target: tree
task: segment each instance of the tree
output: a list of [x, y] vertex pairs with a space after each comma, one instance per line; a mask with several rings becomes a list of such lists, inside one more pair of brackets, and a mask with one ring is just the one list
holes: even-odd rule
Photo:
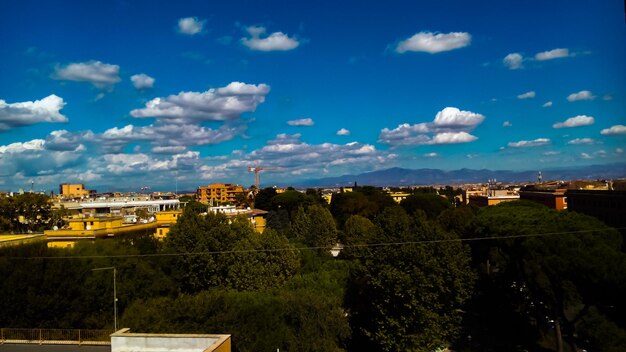
[[264, 188], [256, 193], [254, 200], [254, 206], [256, 209], [260, 209], [268, 211], [276, 209], [274, 205], [273, 200], [277, 193], [274, 188]]
[[303, 241], [310, 235], [308, 235], [311, 230], [311, 224], [310, 219], [303, 207], [299, 207], [296, 212], [291, 223], [291, 238], [295, 238]]
[[363, 187], [351, 192], [333, 194], [330, 206], [330, 211], [337, 221], [338, 225], [342, 227], [347, 219], [352, 215], [359, 215], [367, 218], [371, 220], [386, 208], [398, 206], [388, 194], [384, 193], [380, 190], [373, 187]]
[[304, 238], [307, 244], [312, 246], [329, 248], [335, 245], [338, 240], [336, 226], [335, 222], [329, 210], [319, 205], [311, 205], [306, 211], [306, 215], [308, 218], [309, 229], [304, 234]]
[[436, 194], [430, 193], [417, 193], [407, 197], [406, 199], [402, 200], [400, 204], [409, 215], [419, 209], [424, 211], [429, 219], [434, 219], [446, 209], [450, 207], [450, 203], [444, 198]]
[[519, 236], [516, 238], [472, 243], [475, 264], [484, 263], [478, 266], [481, 272], [493, 281], [502, 283], [501, 287], [515, 285], [521, 289], [527, 299], [520, 301], [515, 309], [527, 312], [526, 318], [530, 324], [537, 324], [537, 329], [544, 334], [554, 334], [557, 351], [564, 350], [563, 336], [567, 336], [567, 342], [572, 349], [576, 348], [577, 323], [588, 309], [601, 303], [615, 305], [621, 303], [612, 296], [614, 290], [624, 279], [623, 272], [625, 268], [626, 258], [621, 249], [621, 235], [594, 218], [570, 212], [558, 212], [541, 205], [525, 202], [511, 202], [481, 209], [473, 224], [473, 237]]
[[[226, 278], [227, 270], [223, 258], [223, 254], [214, 252], [221, 252], [230, 250], [239, 239], [246, 234], [235, 233], [224, 215], [209, 213], [205, 216], [195, 213], [192, 209], [186, 208], [183, 214], [171, 228], [165, 242], [166, 250], [171, 253], [199, 253], [203, 252], [207, 254], [186, 254], [174, 256], [172, 266], [173, 276], [180, 282], [183, 292], [194, 292], [222, 284]], [[245, 231], [246, 227], [241, 227]]]
[[[349, 318], [353, 331], [351, 348], [355, 350], [400, 351], [430, 351], [448, 345], [459, 331], [461, 317], [459, 308], [470, 297], [474, 276], [469, 267], [469, 251], [467, 247], [456, 242], [380, 246], [362, 253], [358, 260], [360, 264], [352, 271], [348, 295]], [[402, 242], [439, 239], [454, 239], [453, 235], [445, 232], [435, 226], [430, 226], [419, 219], [410, 219], [401, 208], [388, 208], [378, 217], [376, 222], [388, 241]]]
[[40, 232], [47, 228], [51, 220], [51, 206], [49, 197], [43, 194], [31, 193], [23, 193], [25, 194], [16, 195], [12, 197], [6, 197], [0, 198], [0, 231], [5, 231], [21, 233], [32, 232]]
[[262, 234], [255, 232], [250, 234], [236, 243], [233, 247], [234, 253], [228, 254], [225, 258], [228, 266], [225, 284], [237, 290], [266, 290], [281, 286], [297, 272], [300, 264], [299, 252], [288, 242], [287, 238], [270, 229], [266, 229]]

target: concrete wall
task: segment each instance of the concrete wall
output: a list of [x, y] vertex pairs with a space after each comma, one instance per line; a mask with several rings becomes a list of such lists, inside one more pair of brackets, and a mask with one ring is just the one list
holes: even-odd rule
[[181, 334], [153, 334], [127, 333], [128, 329], [123, 329], [111, 335], [111, 352], [158, 352], [165, 351], [188, 352], [231, 352], [230, 335]]

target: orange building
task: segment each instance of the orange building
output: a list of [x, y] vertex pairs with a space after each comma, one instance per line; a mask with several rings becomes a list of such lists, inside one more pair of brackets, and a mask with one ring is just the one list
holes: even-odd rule
[[244, 194], [245, 192], [242, 186], [238, 185], [228, 184], [223, 184], [219, 183], [217, 184], [212, 184], [205, 187], [203, 186], [198, 187], [196, 194], [196, 199], [200, 202], [204, 204], [209, 204], [210, 201], [221, 203], [229, 203], [233, 204], [236, 202], [236, 198], [237, 194]]
[[59, 185], [59, 193], [62, 197], [73, 198], [77, 198], [82, 197], [89, 196], [90, 191], [85, 189], [84, 184], [76, 184], [64, 183]]
[[550, 208], [558, 210], [567, 210], [567, 198], [565, 194], [566, 189], [562, 188], [552, 189], [535, 189], [531, 187], [525, 187], [519, 191], [520, 199], [523, 200], [527, 200], [542, 204]]

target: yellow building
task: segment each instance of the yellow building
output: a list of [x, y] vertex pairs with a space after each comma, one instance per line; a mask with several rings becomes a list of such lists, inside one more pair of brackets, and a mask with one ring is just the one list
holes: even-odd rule
[[395, 202], [399, 204], [402, 200], [406, 199], [410, 194], [405, 192], [388, 192], [388, 194], [392, 197]]
[[59, 194], [63, 197], [72, 198], [76, 198], [88, 196], [90, 193], [90, 191], [85, 189], [83, 184], [76, 184], [64, 183], [59, 185]]
[[157, 239], [162, 240], [166, 237], [170, 230], [171, 225], [175, 224], [182, 215], [182, 210], [171, 210], [169, 211], [163, 211], [155, 213], [156, 222], [158, 227], [157, 227], [154, 235]]
[[144, 223], [124, 224], [122, 216], [112, 216], [110, 217], [99, 217], [77, 218], [68, 220], [68, 228], [64, 228], [55, 230], [46, 230], [44, 233], [48, 239], [86, 238], [109, 237], [124, 233], [141, 230], [149, 229], [158, 227], [156, 221]]
[[201, 186], [197, 188], [196, 199], [200, 202], [204, 204], [209, 204], [211, 198], [214, 202], [225, 203], [229, 203], [233, 204], [236, 202], [236, 198], [237, 194], [241, 194], [246, 193], [242, 186], [238, 185], [228, 184], [220, 184], [212, 184], [205, 187]]

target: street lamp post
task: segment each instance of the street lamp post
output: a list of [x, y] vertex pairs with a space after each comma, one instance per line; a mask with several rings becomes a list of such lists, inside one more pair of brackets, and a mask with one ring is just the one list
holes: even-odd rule
[[114, 316], [114, 330], [117, 331], [117, 306], [116, 285], [116, 267], [101, 267], [103, 268], [98, 268], [92, 269], [92, 271], [111, 270], [113, 271], [113, 296]]

